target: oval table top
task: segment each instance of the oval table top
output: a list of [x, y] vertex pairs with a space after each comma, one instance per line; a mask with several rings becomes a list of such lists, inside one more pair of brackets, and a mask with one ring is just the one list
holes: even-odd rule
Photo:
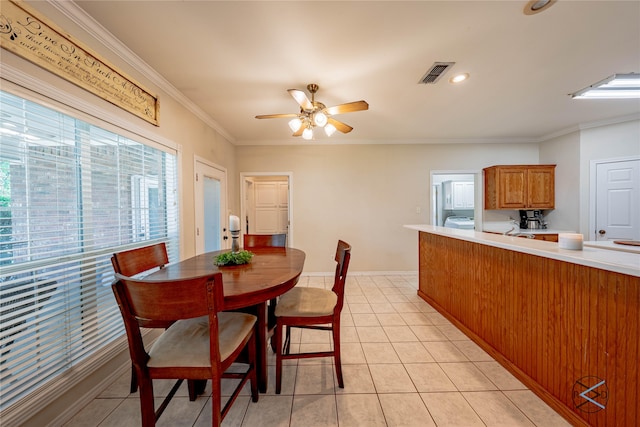
[[270, 248], [254, 248], [250, 250], [254, 255], [250, 262], [244, 265], [219, 267], [214, 264], [214, 257], [229, 250], [214, 251], [195, 256], [176, 263], [170, 264], [146, 277], [150, 280], [166, 280], [206, 276], [221, 271], [223, 276], [225, 303], [225, 310], [231, 310], [254, 305], [273, 299], [295, 286], [303, 270], [305, 258], [305, 252], [294, 248], [268, 247]]

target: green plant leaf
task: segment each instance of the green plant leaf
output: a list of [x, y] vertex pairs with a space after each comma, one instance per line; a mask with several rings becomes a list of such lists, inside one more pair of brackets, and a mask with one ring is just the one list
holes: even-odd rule
[[239, 265], [249, 263], [254, 254], [245, 250], [237, 252], [229, 252], [223, 253], [219, 255], [214, 258], [214, 264], [218, 266]]

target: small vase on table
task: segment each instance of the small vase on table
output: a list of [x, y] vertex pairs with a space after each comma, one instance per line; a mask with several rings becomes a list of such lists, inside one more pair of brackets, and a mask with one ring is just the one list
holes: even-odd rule
[[229, 228], [231, 235], [232, 239], [232, 243], [231, 250], [233, 254], [239, 252], [239, 246], [240, 226], [239, 217], [234, 215], [230, 215]]

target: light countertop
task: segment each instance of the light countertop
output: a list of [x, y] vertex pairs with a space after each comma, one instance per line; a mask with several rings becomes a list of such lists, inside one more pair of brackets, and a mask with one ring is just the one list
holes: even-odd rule
[[612, 241], [587, 241], [582, 244], [585, 246], [603, 249], [634, 253], [636, 254], [640, 254], [640, 246], [634, 246], [617, 244]]
[[585, 244], [582, 250], [559, 249], [558, 243], [539, 240], [508, 236], [497, 234], [480, 232], [473, 230], [454, 229], [423, 224], [403, 226], [406, 228], [491, 246], [558, 260], [605, 270], [640, 277], [640, 253], [635, 253], [624, 251], [616, 251], [599, 247], [593, 247]]

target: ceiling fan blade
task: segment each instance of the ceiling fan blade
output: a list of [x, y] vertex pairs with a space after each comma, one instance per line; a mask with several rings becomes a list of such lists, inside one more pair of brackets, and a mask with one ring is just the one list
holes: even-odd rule
[[350, 126], [344, 123], [329, 117], [328, 119], [328, 123], [332, 124], [339, 131], [343, 133], [348, 133], [354, 129]]
[[363, 100], [358, 101], [342, 104], [327, 108], [323, 111], [330, 115], [333, 115], [352, 112], [358, 111], [367, 110], [369, 106], [367, 102]]
[[288, 89], [288, 91], [291, 95], [302, 108], [302, 109], [307, 110], [313, 110], [314, 107], [312, 102], [309, 100], [307, 96], [303, 91], [295, 89]]
[[285, 114], [275, 114], [263, 115], [259, 115], [255, 116], [255, 118], [260, 119], [279, 118], [291, 118], [298, 117], [298, 114], [292, 113], [289, 113]]
[[297, 131], [292, 134], [292, 136], [296, 137], [301, 136], [304, 130], [305, 130], [305, 126], [301, 126]]

